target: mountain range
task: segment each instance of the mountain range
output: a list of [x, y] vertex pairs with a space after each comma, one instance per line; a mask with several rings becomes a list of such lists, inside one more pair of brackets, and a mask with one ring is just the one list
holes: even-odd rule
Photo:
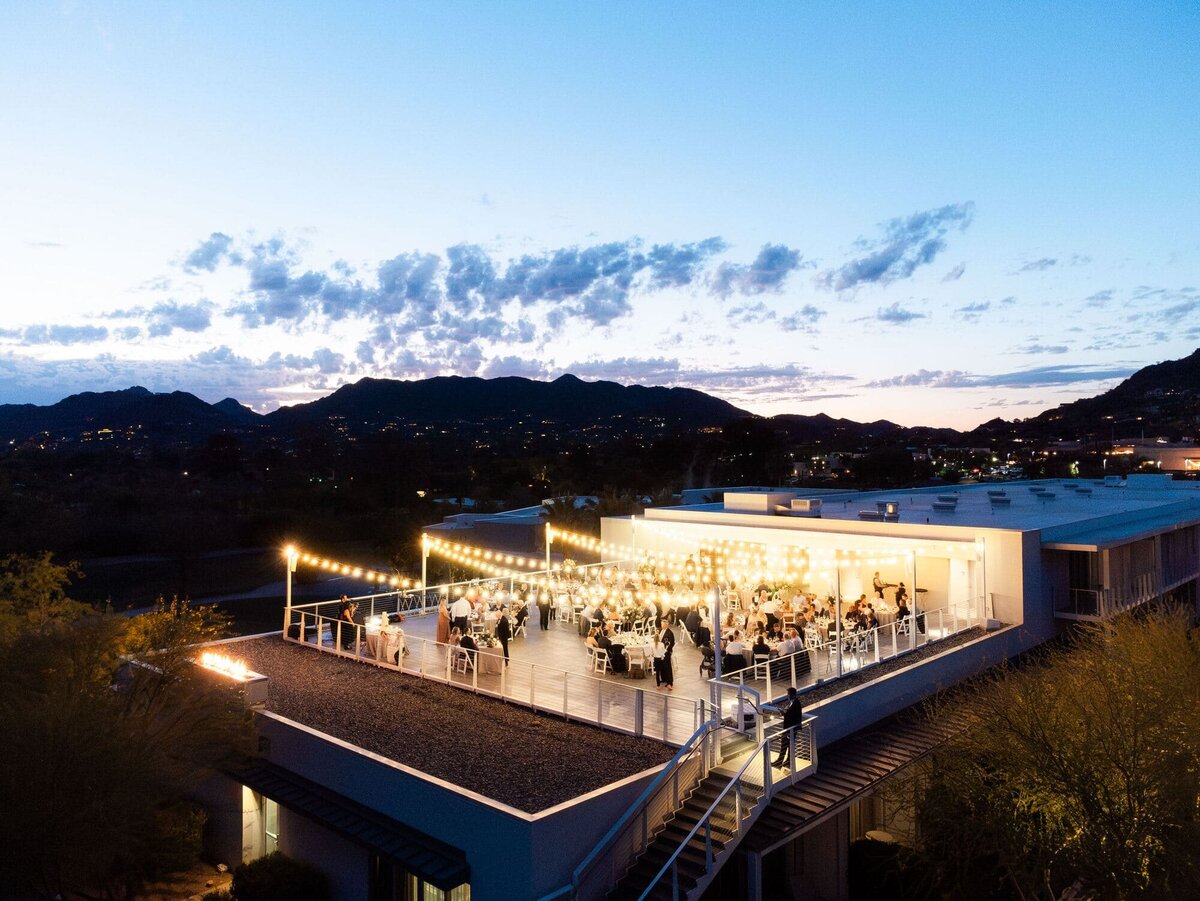
[[[259, 415], [230, 397], [212, 405], [187, 392], [154, 393], [143, 387], [75, 394], [53, 405], [0, 404], [0, 440], [16, 445], [39, 437], [73, 440], [108, 429], [117, 434], [135, 431], [148, 441], [197, 442], [219, 432], [289, 434], [301, 427], [335, 423], [344, 431], [366, 433], [387, 428], [445, 426], [491, 430], [552, 423], [566, 429], [606, 428], [613, 432], [721, 427], [758, 416], [694, 389], [618, 385], [607, 381], [587, 382], [569, 374], [547, 383], [513, 376], [493, 379], [446, 377], [409, 381], [365, 378], [314, 401]], [[886, 420], [864, 423], [826, 416], [780, 415], [766, 420], [796, 441], [831, 444], [888, 443], [989, 443], [1008, 438], [1068, 439], [1137, 437], [1137, 433], [1195, 435], [1200, 417], [1200, 352], [1143, 368], [1109, 391], [1063, 405], [1026, 420], [992, 420], [969, 432], [922, 427], [906, 428]]]

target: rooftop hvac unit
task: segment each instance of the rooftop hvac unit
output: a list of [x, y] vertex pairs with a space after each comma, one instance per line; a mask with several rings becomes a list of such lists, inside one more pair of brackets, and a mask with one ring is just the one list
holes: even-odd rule
[[794, 498], [791, 502], [791, 510], [793, 514], [798, 514], [819, 515], [821, 511], [822, 501], [819, 499]]

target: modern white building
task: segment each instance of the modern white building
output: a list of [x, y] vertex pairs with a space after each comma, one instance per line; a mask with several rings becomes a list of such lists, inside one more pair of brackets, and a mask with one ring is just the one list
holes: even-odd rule
[[[1148, 474], [1124, 479], [1015, 482], [879, 492], [805, 492], [801, 490], [726, 490], [720, 499], [603, 520], [601, 540], [645, 555], [744, 554], [819, 597], [873, 597], [875, 573], [891, 587], [903, 582], [916, 602], [916, 617], [853, 658], [807, 650], [810, 676], [763, 667], [668, 702], [652, 685], [554, 669], [580, 641], [572, 627], [528, 637], [531, 660], [518, 658], [498, 677], [457, 671], [418, 644], [421, 618], [409, 616], [411, 654], [397, 665], [363, 658], [360, 635], [349, 651], [305, 637], [317, 612], [287, 611], [291, 635], [225, 645], [270, 679], [270, 700], [258, 713], [265, 745], [263, 760], [212, 785], [214, 839], [235, 863], [277, 846], [327, 871], [343, 899], [640, 897], [684, 897], [845, 898], [848, 843], [874, 828], [872, 793], [878, 784], [938, 744], [947, 725], [902, 717], [915, 703], [1056, 636], [1074, 621], [1102, 619], [1164, 597], [1195, 605], [1200, 574], [1200, 485]], [[773, 719], [740, 733], [720, 724], [727, 699], [741, 688], [763, 705], [779, 701], [788, 684], [800, 685], [809, 722], [798, 736], [795, 763], [781, 772], [765, 766]], [[439, 717], [393, 722], [388, 699], [431, 691], [449, 719], [476, 723], [448, 739], [462, 748], [461, 762], [428, 748], [426, 730], [441, 728]], [[545, 760], [543, 741], [521, 740], [533, 729], [561, 736], [561, 752]], [[559, 791], [522, 793], [518, 782], [552, 773]], [[411, 594], [370, 598], [381, 609], [413, 603]], [[528, 716], [516, 733], [489, 722]], [[503, 775], [503, 786], [476, 777], [480, 767]], [[648, 742], [661, 750], [646, 766]]]

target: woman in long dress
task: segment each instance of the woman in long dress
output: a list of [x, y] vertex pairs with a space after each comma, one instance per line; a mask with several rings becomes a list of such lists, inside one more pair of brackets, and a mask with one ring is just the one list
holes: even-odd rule
[[442, 599], [438, 609], [436, 629], [436, 642], [444, 644], [449, 643], [451, 631], [451, 623], [448, 608], [445, 599]]

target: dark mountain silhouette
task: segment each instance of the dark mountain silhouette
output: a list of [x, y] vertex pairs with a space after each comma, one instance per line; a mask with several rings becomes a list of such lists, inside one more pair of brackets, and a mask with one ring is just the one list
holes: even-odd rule
[[1078, 399], [1022, 421], [1008, 422], [997, 418], [981, 425], [967, 435], [973, 442], [981, 443], [1006, 437], [1019, 437], [1029, 440], [1083, 440], [1091, 437], [1097, 440], [1127, 439], [1163, 435], [1176, 438], [1186, 435], [1195, 435], [1200, 424], [1200, 348], [1187, 357], [1144, 367], [1110, 390], [1094, 397]]
[[[569, 374], [547, 383], [513, 376], [493, 379], [446, 377], [409, 381], [364, 378], [313, 402], [282, 408], [263, 417], [230, 397], [211, 405], [187, 392], [154, 393], [141, 386], [113, 392], [83, 392], [46, 407], [29, 404], [0, 405], [0, 441], [18, 443], [48, 433], [51, 439], [74, 440], [102, 429], [137, 434], [157, 442], [197, 442], [222, 431], [293, 437], [297, 428], [320, 426], [335, 421], [349, 430], [363, 433], [397, 424], [467, 428], [490, 431], [545, 425], [558, 431], [602, 425], [609, 435], [677, 428], [688, 429], [719, 427], [757, 417], [722, 400], [693, 389], [618, 385], [607, 381], [587, 382]], [[985, 446], [1019, 437], [1026, 440], [1096, 439], [1195, 434], [1200, 423], [1200, 353], [1199, 349], [1186, 358], [1147, 366], [1104, 394], [1062, 405], [1027, 420], [994, 419], [969, 432], [923, 427], [905, 428], [886, 420], [864, 423], [820, 415], [780, 415], [759, 421], [800, 444], [822, 444], [841, 448], [941, 444]]]
[[214, 409], [218, 410], [233, 420], [245, 423], [253, 423], [262, 419], [262, 415], [245, 406], [232, 397], [228, 397], [213, 405]]
[[187, 392], [154, 393], [143, 387], [136, 386], [124, 390], [108, 392], [86, 392], [71, 396], [51, 406], [21, 405], [0, 405], [0, 439], [19, 442], [47, 432], [52, 439], [67, 438], [72, 439], [104, 429], [123, 433], [133, 429], [147, 437], [163, 440], [200, 441], [209, 434], [239, 425], [243, 421]]
[[694, 389], [630, 386], [605, 381], [587, 382], [568, 374], [548, 383], [519, 377], [489, 378], [440, 377], [415, 381], [402, 381], [365, 378], [318, 400], [276, 410], [264, 418], [273, 427], [323, 421], [339, 416], [354, 426], [374, 426], [390, 422], [443, 423], [464, 422], [480, 423], [537, 419], [578, 426], [619, 417], [662, 419], [673, 425], [692, 428], [721, 425], [753, 415]]

